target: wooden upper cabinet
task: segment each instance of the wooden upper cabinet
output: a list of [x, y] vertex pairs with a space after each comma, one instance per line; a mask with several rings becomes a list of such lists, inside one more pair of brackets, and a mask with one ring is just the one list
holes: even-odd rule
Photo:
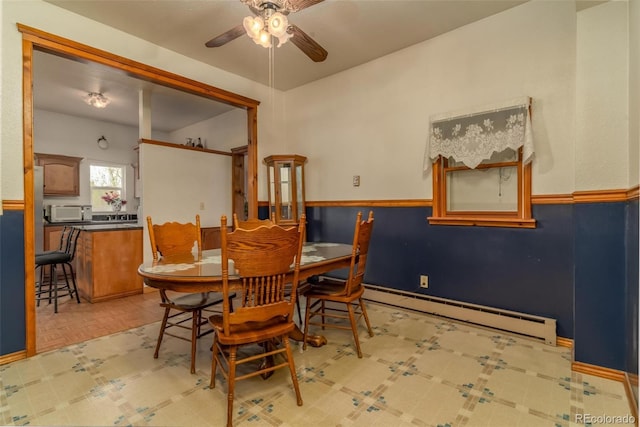
[[275, 155], [269, 156], [264, 159], [268, 172], [268, 182], [269, 214], [271, 218], [275, 217], [276, 224], [291, 225], [297, 225], [302, 215], [305, 211], [305, 199], [304, 168], [307, 158], [303, 156], [293, 154], [291, 155]]
[[36, 154], [36, 164], [43, 167], [43, 176], [44, 190], [43, 192], [45, 196], [80, 196], [79, 175], [81, 158], [68, 156], [48, 154]]

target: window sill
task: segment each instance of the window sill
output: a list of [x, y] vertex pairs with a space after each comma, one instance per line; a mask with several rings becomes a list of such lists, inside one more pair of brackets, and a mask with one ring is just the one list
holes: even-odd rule
[[504, 218], [495, 217], [491, 218], [467, 217], [428, 217], [429, 225], [444, 225], [467, 226], [501, 227], [510, 228], [536, 228], [536, 219]]

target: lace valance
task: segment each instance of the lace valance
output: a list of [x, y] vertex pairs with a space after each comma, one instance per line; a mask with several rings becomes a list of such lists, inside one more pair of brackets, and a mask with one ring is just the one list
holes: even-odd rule
[[531, 162], [534, 151], [530, 112], [530, 97], [523, 97], [507, 101], [477, 108], [472, 111], [456, 112], [435, 115], [430, 118], [430, 134], [425, 151], [424, 166], [424, 171], [428, 171], [435, 160], [440, 156], [453, 159], [464, 164], [472, 169], [478, 166], [482, 161], [490, 159], [494, 152], [501, 152], [508, 148], [515, 150], [523, 147], [523, 164]]

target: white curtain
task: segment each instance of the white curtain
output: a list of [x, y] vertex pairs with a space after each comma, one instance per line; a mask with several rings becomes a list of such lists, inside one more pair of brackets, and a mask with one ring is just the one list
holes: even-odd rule
[[531, 131], [530, 97], [521, 97], [502, 102], [479, 107], [465, 111], [458, 111], [435, 115], [430, 118], [430, 133], [425, 152], [424, 163], [424, 172], [429, 171], [433, 162], [440, 156], [453, 159], [464, 164], [472, 169], [478, 166], [482, 161], [490, 159], [493, 153], [499, 153], [508, 148], [515, 150], [523, 147], [523, 164], [531, 162], [534, 152], [532, 130]]

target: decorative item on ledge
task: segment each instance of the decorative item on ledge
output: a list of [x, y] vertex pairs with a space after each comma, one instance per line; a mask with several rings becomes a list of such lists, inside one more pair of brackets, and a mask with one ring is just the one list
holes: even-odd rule
[[186, 143], [184, 144], [173, 142], [169, 142], [159, 141], [141, 138], [139, 140], [139, 144], [148, 144], [188, 150], [194, 150], [208, 153], [224, 155], [230, 156], [233, 154], [229, 151], [218, 150], [207, 148], [207, 139], [202, 140], [203, 148], [199, 148], [192, 146], [188, 146]]
[[114, 201], [111, 205], [112, 211], [115, 212], [120, 212], [122, 208], [123, 203], [120, 199], [119, 201]]
[[[202, 141], [203, 140], [199, 137], [197, 138], [186, 138], [186, 141], [185, 146], [203, 149], [205, 148], [205, 146]], [[205, 143], [206, 145], [206, 141], [205, 139]]]
[[121, 212], [122, 206], [126, 204], [126, 200], [122, 200], [119, 193], [115, 191], [107, 191], [101, 198], [107, 202], [111, 207], [113, 212]]

